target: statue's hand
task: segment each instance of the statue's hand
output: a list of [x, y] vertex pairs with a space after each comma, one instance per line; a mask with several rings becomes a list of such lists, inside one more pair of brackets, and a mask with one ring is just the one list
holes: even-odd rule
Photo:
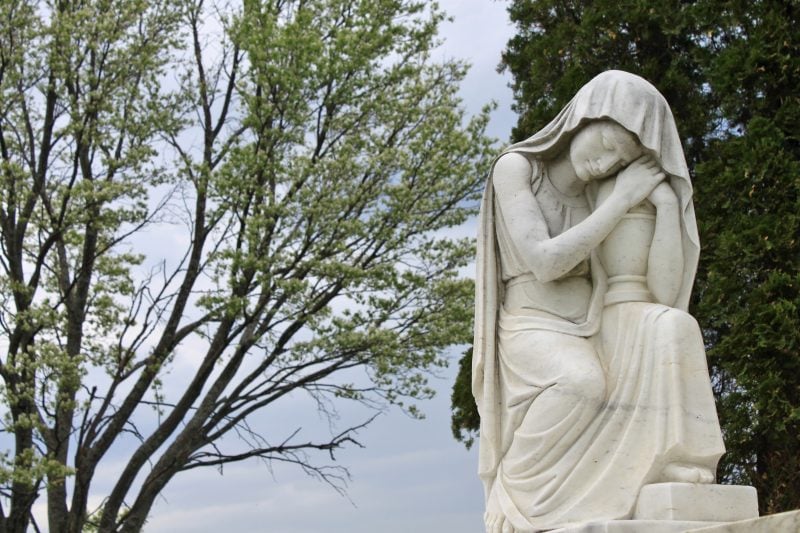
[[656, 161], [650, 155], [645, 155], [632, 162], [618, 174], [612, 195], [617, 196], [629, 209], [641, 202], [651, 194], [659, 183], [663, 181], [666, 176]]
[[677, 196], [670, 185], [665, 181], [660, 182], [647, 197], [647, 198], [657, 209], [677, 206], [678, 202]]

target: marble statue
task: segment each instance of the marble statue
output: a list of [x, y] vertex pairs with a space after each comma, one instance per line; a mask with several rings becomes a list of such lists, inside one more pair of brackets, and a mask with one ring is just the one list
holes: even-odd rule
[[690, 178], [672, 114], [662, 95], [645, 79], [620, 71], [608, 71], [588, 82], [552, 122], [531, 137], [506, 149], [494, 162], [482, 203], [478, 244], [473, 389], [481, 417], [479, 469], [486, 495], [485, 525], [488, 533], [532, 532], [573, 526], [589, 521], [631, 519], [643, 486], [661, 483], [710, 484], [724, 448], [712, 394], [702, 337], [697, 322], [686, 312], [697, 265], [699, 249]]

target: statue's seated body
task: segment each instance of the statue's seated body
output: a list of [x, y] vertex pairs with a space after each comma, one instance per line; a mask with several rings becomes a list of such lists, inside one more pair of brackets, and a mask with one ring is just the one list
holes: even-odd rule
[[613, 70], [588, 83], [552, 123], [529, 139], [509, 148], [495, 161], [482, 207], [479, 240], [473, 388], [481, 416], [480, 472], [487, 494], [486, 529], [492, 533], [540, 531], [591, 521], [631, 518], [642, 486], [669, 481], [709, 483], [724, 448], [714, 405], [701, 334], [696, 321], [686, 312], [699, 250], [688, 172], [673, 121], [664, 99], [646, 80]]

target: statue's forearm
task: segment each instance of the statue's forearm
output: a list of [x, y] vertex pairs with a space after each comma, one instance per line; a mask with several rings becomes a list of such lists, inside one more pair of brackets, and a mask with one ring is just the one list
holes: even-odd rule
[[648, 261], [647, 283], [650, 291], [659, 303], [666, 305], [673, 306], [679, 293], [683, 277], [683, 255], [678, 202], [676, 202], [663, 204], [657, 207], [656, 224]]
[[501, 157], [495, 165], [493, 176], [493, 183], [498, 204], [511, 238], [525, 266], [539, 280], [545, 282], [559, 279], [585, 260], [612, 230], [630, 207], [621, 194], [613, 194], [584, 220], [555, 237], [550, 238], [545, 220], [530, 187], [531, 165], [522, 155], [511, 153]]
[[560, 278], [589, 256], [594, 249], [607, 237], [628, 210], [628, 206], [623, 203], [616, 197], [612, 197], [601, 205], [586, 219], [558, 236], [543, 242], [536, 243], [534, 255], [538, 260], [539, 278], [547, 281]]

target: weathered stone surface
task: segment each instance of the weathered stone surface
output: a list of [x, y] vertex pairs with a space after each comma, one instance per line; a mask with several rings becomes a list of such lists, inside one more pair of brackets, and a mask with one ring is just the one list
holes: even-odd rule
[[634, 515], [634, 519], [657, 520], [696, 520], [722, 522], [730, 522], [754, 518], [758, 517], [758, 506], [756, 490], [752, 487], [708, 484], [666, 483], [645, 485], [641, 490]]
[[714, 523], [699, 521], [642, 520], [614, 520], [603, 522], [592, 522], [576, 526], [554, 530], [549, 533], [685, 533], [687, 530], [717, 525]]
[[713, 526], [688, 530], [686, 533], [796, 533], [800, 532], [800, 510], [765, 516], [760, 518]]

